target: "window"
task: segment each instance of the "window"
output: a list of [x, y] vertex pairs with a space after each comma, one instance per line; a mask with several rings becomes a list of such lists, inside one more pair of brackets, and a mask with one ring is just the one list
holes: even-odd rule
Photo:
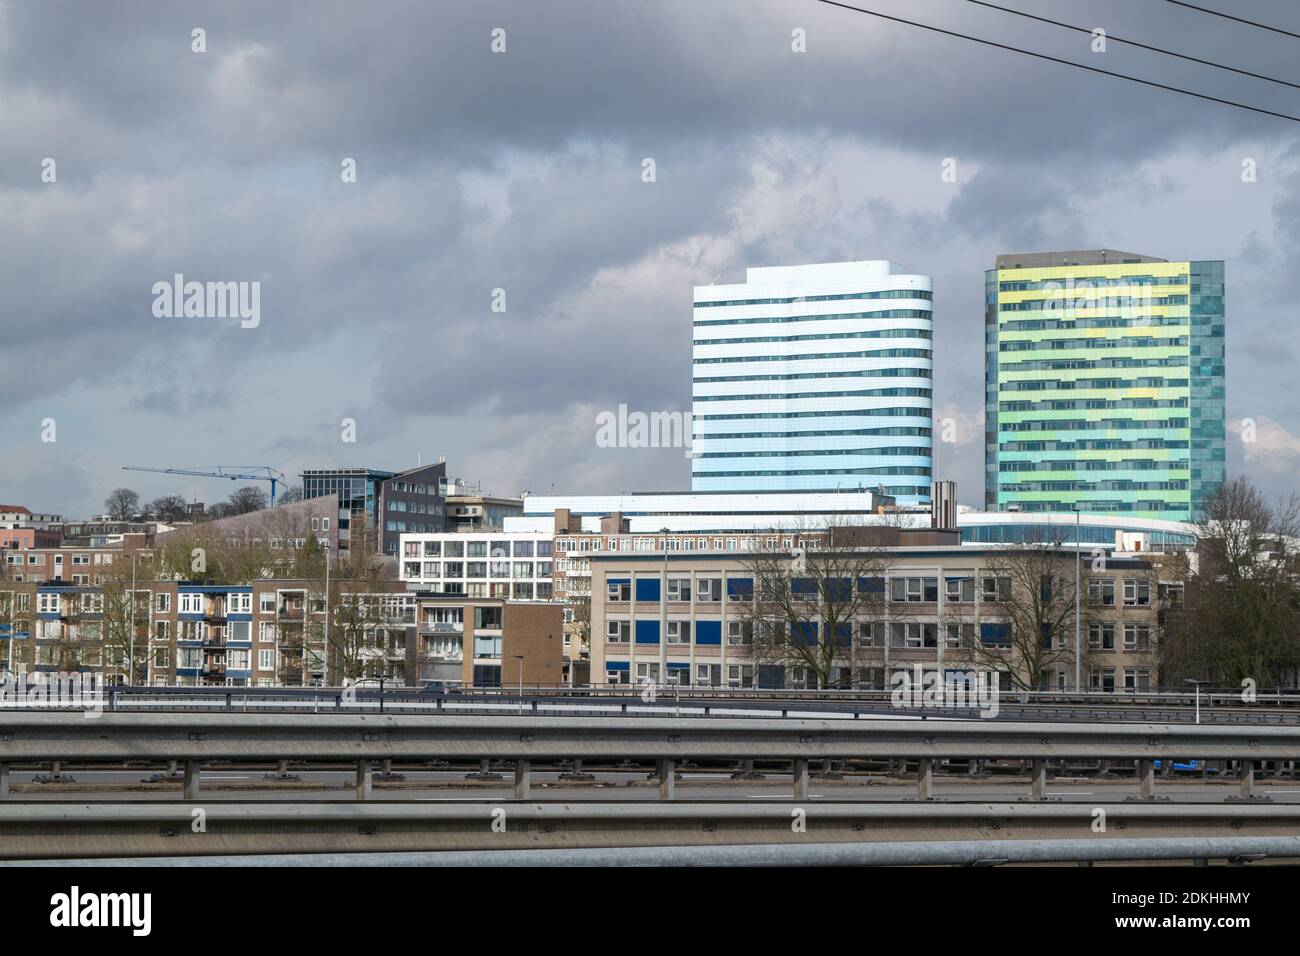
[[1151, 629], [1150, 625], [1127, 623], [1123, 625], [1123, 646], [1125, 650], [1133, 650], [1146, 651], [1150, 649], [1150, 641]]
[[230, 593], [228, 603], [228, 613], [235, 614], [247, 614], [251, 613], [251, 593]]
[[891, 622], [891, 646], [895, 648], [922, 648], [922, 627], [919, 623]]
[[1123, 685], [1125, 690], [1131, 692], [1148, 692], [1151, 688], [1150, 673], [1149, 669], [1136, 669], [1128, 668], [1123, 671]]
[[945, 600], [950, 603], [974, 603], [974, 579], [969, 577], [948, 577], [945, 581]]
[[274, 613], [276, 609], [276, 594], [273, 592], [262, 592], [259, 598], [259, 610], [263, 613]]
[[167, 642], [169, 638], [169, 632], [170, 622], [165, 620], [155, 621], [154, 634], [154, 640], [161, 642]]
[[1089, 689], [1107, 692], [1113, 692], [1115, 689], [1115, 668], [1103, 668], [1101, 669], [1092, 669], [1089, 673]]
[[1124, 578], [1124, 606], [1129, 607], [1150, 605], [1150, 583], [1144, 579]]
[[1088, 581], [1087, 590], [1088, 603], [1099, 606], [1115, 606], [1115, 580], [1111, 578], [1095, 578]]
[[667, 622], [667, 644], [690, 644], [690, 621], [671, 620]]
[[938, 602], [938, 577], [898, 577], [891, 579], [891, 601], [907, 603]]
[[630, 643], [631, 624], [629, 620], [609, 620], [607, 623], [607, 631], [606, 638], [608, 643], [615, 644], [626, 644]]
[[971, 623], [960, 624], [956, 623], [947, 623], [944, 627], [944, 633], [945, 647], [949, 649], [959, 649], [963, 647], [973, 647], [975, 640], [975, 625]]
[[624, 579], [612, 580], [607, 580], [607, 596], [608, 600], [618, 602], [630, 602], [631, 598], [631, 585], [630, 580]]
[[533, 557], [533, 541], [515, 541], [513, 544], [513, 556], [517, 558], [524, 557], [530, 558]]
[[727, 645], [753, 645], [753, 622], [739, 621], [727, 621]]
[[738, 688], [752, 687], [753, 682], [753, 665], [738, 665], [732, 664], [727, 666], [727, 681], [729, 687]]
[[858, 628], [859, 645], [865, 647], [883, 647], [885, 643], [886, 625], [882, 622], [860, 622]]
[[441, 556], [441, 541], [425, 541], [423, 544], [423, 557], [437, 557]]
[[690, 577], [680, 578], [669, 577], [667, 583], [667, 601], [686, 603], [691, 600], [691, 581]]
[[1089, 624], [1089, 648], [1096, 650], [1113, 650], [1115, 646], [1115, 624], [1094, 622]]
[[697, 603], [714, 603], [722, 601], [722, 578], [698, 578], [696, 589]]
[[986, 576], [981, 579], [981, 600], [999, 602], [1005, 602], [1010, 600], [1011, 592], [1011, 578], [1007, 576]]
[[201, 593], [183, 592], [179, 596], [179, 612], [183, 614], [195, 614], [202, 613], [203, 597]]
[[268, 649], [262, 649], [258, 651], [258, 668], [265, 671], [274, 669], [274, 650]]
[[166, 592], [161, 592], [156, 595], [155, 604], [157, 613], [168, 613], [170, 610], [170, 594]]
[[276, 624], [272, 622], [261, 622], [259, 626], [259, 642], [264, 643], [274, 643], [276, 639]]
[[154, 651], [153, 664], [154, 668], [163, 669], [169, 667], [170, 653], [168, 648], [159, 648]]

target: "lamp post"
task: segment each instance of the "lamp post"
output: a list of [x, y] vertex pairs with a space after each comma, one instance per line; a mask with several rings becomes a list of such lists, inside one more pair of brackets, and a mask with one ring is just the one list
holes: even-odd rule
[[668, 609], [667, 587], [668, 583], [668, 537], [669, 529], [663, 526], [660, 530], [661, 536], [661, 545], [663, 549], [663, 571], [661, 583], [662, 612], [661, 633], [661, 670], [660, 677], [666, 684], [668, 677], [668, 647], [667, 643]]
[[513, 655], [518, 662], [518, 711], [521, 716], [523, 713], [523, 705], [522, 688], [523, 684], [522, 677], [522, 668], [524, 659], [524, 655]]
[[1200, 693], [1199, 689], [1202, 684], [1210, 683], [1209, 681], [1190, 678], [1185, 678], [1183, 683], [1195, 685], [1195, 722], [1198, 726], [1200, 722]]
[[132, 562], [132, 578], [130, 600], [130, 626], [128, 642], [128, 669], [127, 682], [128, 686], [133, 686], [135, 679], [134, 656], [135, 618], [136, 588], [136, 553], [132, 552], [131, 558]]
[[[326, 539], [323, 545], [325, 553], [325, 584], [324, 607], [323, 636], [323, 654], [328, 658], [330, 613], [330, 541]], [[304, 645], [302, 659], [302, 686], [307, 686], [307, 669], [308, 649], [307, 642], [309, 629], [305, 622], [303, 629]], [[381, 678], [381, 713], [383, 701], [383, 683]]]
[[1076, 516], [1076, 533], [1075, 615], [1074, 660], [1074, 690], [1077, 695], [1081, 690], [1081, 678], [1080, 674], [1081, 654], [1081, 512], [1080, 503], [1076, 501], [1072, 506]]

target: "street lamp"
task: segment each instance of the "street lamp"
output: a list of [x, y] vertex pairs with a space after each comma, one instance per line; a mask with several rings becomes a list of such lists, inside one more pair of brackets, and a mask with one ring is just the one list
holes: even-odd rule
[[661, 640], [661, 666], [660, 679], [666, 683], [668, 679], [668, 650], [667, 639], [668, 617], [668, 600], [667, 596], [668, 576], [668, 545], [667, 545], [669, 529], [665, 526], [660, 529], [663, 552], [663, 572], [661, 586], [662, 607]]
[[1195, 722], [1198, 726], [1200, 722], [1200, 693], [1199, 689], [1202, 684], [1211, 683], [1207, 680], [1200, 680], [1192, 678], [1184, 678], [1184, 684], [1195, 685]]
[[522, 688], [523, 684], [522, 677], [522, 668], [524, 659], [524, 655], [513, 655], [515, 659], [519, 662], [518, 667], [518, 711], [521, 716], [523, 712], [523, 705]]
[[1076, 516], [1076, 538], [1075, 613], [1074, 666], [1074, 689], [1076, 694], [1081, 691], [1080, 674], [1081, 650], [1081, 513], [1080, 502], [1075, 501], [1071, 506]]
[[128, 643], [128, 686], [134, 685], [136, 675], [134, 665], [135, 612], [136, 596], [136, 553], [132, 552], [131, 558], [132, 562], [132, 582], [130, 598], [130, 627]]

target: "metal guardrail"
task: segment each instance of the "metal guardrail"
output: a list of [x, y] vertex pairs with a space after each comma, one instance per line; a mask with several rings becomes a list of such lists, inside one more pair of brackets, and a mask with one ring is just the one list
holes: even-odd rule
[[[660, 684], [655, 688], [658, 697], [679, 697], [683, 700], [847, 701], [890, 702], [892, 689], [810, 689], [721, 688]], [[1196, 695], [1193, 691], [1014, 691], [1002, 690], [997, 697], [1002, 704], [1092, 705], [1154, 707], [1159, 706], [1195, 707]], [[177, 696], [192, 694], [233, 693], [251, 696], [318, 696], [329, 699], [347, 690], [341, 687], [257, 687], [120, 685], [109, 689], [120, 695], [165, 694]], [[1256, 693], [1247, 698], [1241, 688], [1200, 690], [1201, 708], [1283, 707], [1300, 710], [1300, 689]], [[604, 696], [638, 698], [645, 692], [641, 685], [617, 684], [596, 684], [581, 686], [523, 684], [524, 695], [564, 697]], [[452, 696], [487, 697], [515, 696], [519, 689], [517, 685], [498, 687], [458, 687]], [[418, 695], [420, 689], [393, 684], [386, 689], [385, 696]], [[359, 695], [379, 695], [378, 687], [369, 686], [351, 689]]]
[[[521, 865], [575, 862], [632, 865], [671, 859], [689, 865], [756, 863], [977, 863], [1115, 859], [1203, 859], [1249, 855], [1300, 857], [1300, 806], [1115, 804], [1101, 806], [1009, 803], [876, 805], [819, 803], [793, 808], [787, 803], [575, 804], [515, 804], [490, 802], [454, 804], [211, 804], [203, 808], [203, 828], [195, 830], [193, 807], [178, 804], [34, 805], [0, 807], [0, 858], [69, 860], [127, 856], [217, 859], [232, 856], [256, 861], [270, 845], [280, 854], [309, 854], [312, 861], [328, 860], [320, 854], [368, 854], [374, 860]], [[1105, 830], [1095, 831], [1098, 809], [1105, 810]]]
[[1142, 798], [1153, 798], [1155, 759], [1186, 758], [1241, 761], [1241, 796], [1253, 797], [1254, 762], [1300, 760], [1300, 729], [1285, 727], [1198, 725], [875, 720], [663, 718], [655, 720], [615, 717], [316, 715], [105, 713], [93, 719], [81, 714], [16, 712], [0, 714], [0, 800], [9, 798], [9, 769], [14, 762], [185, 762], [186, 796], [197, 797], [202, 762], [314, 761], [356, 764], [358, 798], [370, 796], [373, 761], [514, 760], [516, 798], [528, 798], [533, 762], [571, 759], [657, 762], [661, 799], [673, 799], [676, 763], [683, 760], [790, 760], [796, 800], [808, 795], [809, 760], [874, 758], [917, 761], [918, 798], [930, 798], [935, 762], [947, 759], [1010, 759], [1030, 762], [1032, 796], [1044, 798], [1048, 760], [1134, 760]]

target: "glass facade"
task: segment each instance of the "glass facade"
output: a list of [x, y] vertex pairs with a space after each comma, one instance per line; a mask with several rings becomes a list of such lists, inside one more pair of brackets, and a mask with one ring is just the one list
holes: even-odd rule
[[[1208, 493], [1224, 480], [1224, 277], [1222, 261], [1167, 262], [1138, 256], [1120, 261], [1099, 250], [1066, 264], [990, 269], [986, 274], [985, 317], [986, 382], [986, 505], [989, 510], [1035, 512], [1086, 511], [1175, 520], [1191, 520]], [[1024, 258], [1043, 259], [1056, 254], [1038, 254]]]
[[693, 335], [692, 489], [696, 491], [879, 490], [905, 505], [929, 502], [932, 461], [932, 290], [929, 276], [897, 274], [889, 262], [881, 260], [748, 269], [745, 284], [696, 287]]

